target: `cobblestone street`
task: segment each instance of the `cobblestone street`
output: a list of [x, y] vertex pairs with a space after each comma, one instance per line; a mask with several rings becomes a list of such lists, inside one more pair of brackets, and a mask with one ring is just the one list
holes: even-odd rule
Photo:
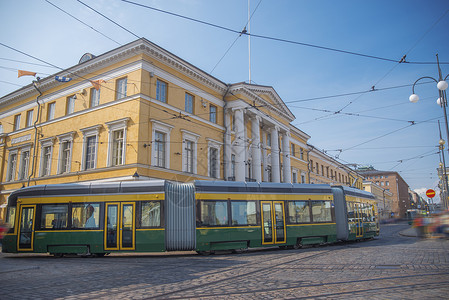
[[222, 253], [206, 256], [190, 253], [130, 255], [113, 255], [102, 258], [85, 258], [77, 257], [55, 258], [45, 255], [26, 255], [0, 254], [1, 299], [169, 299], [202, 298], [270, 299], [274, 298], [315, 299], [320, 298], [343, 299], [353, 298], [366, 299], [446, 299], [449, 292], [449, 239], [420, 239], [399, 234], [410, 227], [407, 223], [382, 225], [381, 236], [374, 240], [357, 243], [349, 243], [326, 246], [305, 248], [298, 250], [254, 250], [238, 254]]

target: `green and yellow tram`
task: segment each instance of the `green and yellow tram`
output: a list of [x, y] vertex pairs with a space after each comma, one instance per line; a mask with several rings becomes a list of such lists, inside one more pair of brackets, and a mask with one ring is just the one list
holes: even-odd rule
[[378, 236], [377, 207], [371, 194], [351, 188], [323, 185], [214, 181], [195, 181], [191, 183], [175, 183], [161, 180], [157, 181], [46, 185], [23, 188], [12, 193], [8, 199], [7, 221], [10, 225], [10, 229], [3, 239], [2, 251], [12, 253], [40, 252], [60, 256], [64, 254], [103, 255], [113, 252], [154, 252], [194, 250], [201, 253], [209, 253], [215, 251], [277, 246], [286, 247], [299, 247], [305, 244], [331, 243], [340, 240], [356, 240]]

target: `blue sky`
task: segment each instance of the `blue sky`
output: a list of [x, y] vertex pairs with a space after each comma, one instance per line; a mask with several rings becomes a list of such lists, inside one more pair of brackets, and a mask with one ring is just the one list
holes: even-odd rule
[[[350, 1], [298, 1], [250, 0], [250, 12], [255, 11], [250, 22], [250, 33], [373, 56], [381, 59], [372, 58], [255, 37], [251, 37], [251, 81], [256, 84], [273, 86], [296, 117], [293, 124], [311, 136], [310, 143], [346, 163], [373, 165], [376, 169], [397, 171], [413, 189], [421, 192], [437, 186], [438, 178], [436, 172], [439, 160], [436, 147], [439, 139], [437, 119], [441, 120], [444, 131], [443, 111], [436, 103], [438, 94], [435, 84], [427, 83], [415, 87], [421, 101], [412, 105], [408, 100], [412, 84], [422, 76], [438, 77], [436, 64], [414, 64], [418, 62], [436, 62], [435, 54], [439, 53], [443, 75], [449, 74], [449, 1], [440, 0]], [[134, 35], [122, 29], [76, 0], [1, 0], [0, 7], [1, 43], [62, 68], [74, 66], [85, 52], [98, 55], [137, 39]], [[234, 83], [249, 80], [248, 63], [248, 38], [232, 32], [141, 7], [119, 0], [80, 0], [139, 36], [146, 38], [225, 82]], [[152, 1], [134, 0], [134, 2], [225, 27], [240, 32], [248, 21], [248, 0], [194, 0]], [[42, 78], [59, 70], [45, 65], [41, 62], [0, 45], [0, 95], [3, 96], [31, 82], [29, 77], [17, 78], [17, 69], [36, 71]], [[54, 7], [49, 1], [95, 29], [95, 31]], [[408, 63], [397, 63], [404, 54]], [[363, 93], [337, 97], [326, 97], [359, 92]], [[235, 40], [234, 46], [223, 56]]]

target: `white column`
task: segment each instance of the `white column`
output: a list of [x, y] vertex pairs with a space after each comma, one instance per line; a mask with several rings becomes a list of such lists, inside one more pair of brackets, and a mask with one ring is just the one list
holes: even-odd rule
[[280, 181], [280, 163], [279, 158], [280, 160], [279, 151], [279, 142], [278, 131], [279, 129], [276, 125], [275, 127], [271, 129], [271, 162], [272, 178], [272, 182], [277, 183], [281, 182]]
[[231, 147], [231, 116], [228, 110], [225, 113], [224, 126], [225, 124], [224, 153], [224, 165], [225, 167], [224, 172], [225, 180], [229, 180], [227, 179], [232, 176], [231, 172], [232, 168], [231, 163], [232, 148]]
[[261, 167], [261, 162], [260, 139], [260, 124], [261, 118], [258, 116], [254, 116], [252, 119], [251, 138], [252, 136], [252, 161], [253, 177], [257, 182], [261, 182], [262, 180]]
[[244, 117], [242, 109], [238, 109], [234, 111], [235, 117], [235, 138], [234, 142], [235, 164], [235, 181], [245, 181], [245, 152], [246, 146], [244, 134]]
[[283, 136], [282, 142], [283, 170], [283, 182], [287, 183], [291, 183], [291, 172], [290, 151], [290, 135], [287, 131]]
[[263, 180], [264, 182], [268, 182], [268, 163], [267, 142], [266, 135], [263, 131], [263, 137], [262, 152], [263, 170]]

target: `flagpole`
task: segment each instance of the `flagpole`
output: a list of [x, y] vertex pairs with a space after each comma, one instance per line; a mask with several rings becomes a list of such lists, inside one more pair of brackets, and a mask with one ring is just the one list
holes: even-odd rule
[[249, 61], [249, 84], [251, 84], [251, 47], [250, 24], [250, 0], [248, 0], [248, 43]]

